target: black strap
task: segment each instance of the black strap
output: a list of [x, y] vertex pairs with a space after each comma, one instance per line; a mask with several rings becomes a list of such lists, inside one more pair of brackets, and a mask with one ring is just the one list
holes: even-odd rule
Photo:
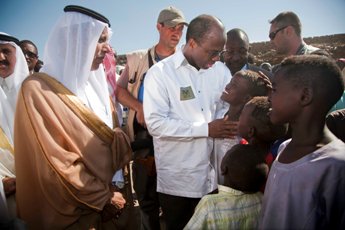
[[[153, 65], [154, 64], [153, 61], [151, 54], [151, 49], [148, 49], [148, 61], [149, 67], [150, 69]], [[141, 82], [143, 82], [146, 75], [147, 70], [144, 74], [143, 72], [143, 76], [142, 74], [140, 81], [141, 79]]]
[[64, 8], [64, 12], [78, 12], [86, 15], [91, 17], [95, 19], [103, 22], [108, 24], [109, 28], [110, 27], [110, 23], [108, 19], [106, 17], [99, 13], [90, 9], [81, 6], [73, 5], [69, 5]]
[[151, 55], [151, 49], [149, 49], [148, 52], [148, 56], [149, 68], [151, 68], [152, 67], [154, 63], [153, 64], [153, 59]]
[[12, 36], [6, 34], [0, 33], [0, 40], [8, 42], [13, 42], [17, 44], [19, 44], [19, 40], [16, 38]]

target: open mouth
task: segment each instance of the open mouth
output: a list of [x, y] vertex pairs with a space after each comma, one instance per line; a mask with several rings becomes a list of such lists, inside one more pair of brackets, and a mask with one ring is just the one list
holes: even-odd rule
[[174, 42], [178, 43], [179, 41], [179, 39], [174, 37], [173, 37], [170, 39]]

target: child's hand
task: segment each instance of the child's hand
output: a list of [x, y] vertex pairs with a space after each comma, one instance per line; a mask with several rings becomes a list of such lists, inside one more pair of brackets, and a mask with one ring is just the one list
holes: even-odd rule
[[4, 187], [4, 191], [6, 196], [9, 196], [15, 193], [16, 191], [16, 178], [6, 177], [2, 179], [3, 187]]
[[260, 78], [264, 83], [269, 90], [272, 90], [272, 84], [269, 78], [261, 71], [259, 71]]

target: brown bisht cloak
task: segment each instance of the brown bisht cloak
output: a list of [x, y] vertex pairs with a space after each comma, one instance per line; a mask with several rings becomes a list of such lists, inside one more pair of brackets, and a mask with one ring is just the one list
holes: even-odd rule
[[126, 165], [131, 160], [131, 151], [128, 137], [119, 128], [111, 129], [98, 118], [95, 114], [82, 104], [80, 100], [67, 89], [55, 80], [44, 73], [37, 73], [27, 78], [23, 83], [18, 98], [15, 120], [15, 133], [14, 137], [15, 155], [15, 165], [17, 177], [17, 189], [16, 193], [17, 209], [20, 218], [27, 222], [29, 229], [88, 229], [93, 228], [97, 229], [112, 228], [112, 220], [104, 224], [101, 220], [101, 212], [105, 204], [109, 202], [112, 195], [109, 185], [115, 172]]

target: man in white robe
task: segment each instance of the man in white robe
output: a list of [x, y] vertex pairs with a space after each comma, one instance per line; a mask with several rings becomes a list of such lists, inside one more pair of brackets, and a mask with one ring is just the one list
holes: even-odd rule
[[17, 44], [19, 43], [18, 39], [4, 33], [0, 33], [0, 178], [2, 182], [2, 186], [1, 187], [3, 196], [0, 199], [6, 198], [3, 203], [5, 207], [1, 212], [1, 216], [8, 220], [13, 219], [16, 214], [15, 205], [16, 179], [15, 177], [13, 136], [14, 130], [14, 115], [18, 92], [23, 81], [29, 74], [27, 63], [21, 49]]
[[43, 60], [45, 64], [40, 73], [34, 73], [23, 82], [19, 95], [16, 109], [14, 142], [16, 146], [15, 151], [16, 160], [15, 165], [17, 173], [17, 192], [16, 196], [18, 216], [25, 221], [30, 229], [122, 229], [119, 225], [127, 209], [122, 209], [123, 212], [117, 220], [119, 209], [123, 208], [126, 202], [130, 205], [129, 195], [124, 198], [112, 185], [112, 179], [115, 172], [119, 172], [130, 161], [131, 153], [128, 137], [117, 127], [113, 129], [113, 116], [114, 112], [111, 107], [104, 70], [102, 64], [105, 54], [110, 51], [109, 40], [111, 34], [110, 23], [106, 18], [98, 13], [86, 8], [78, 6], [66, 6], [63, 14], [50, 33], [45, 48]]

